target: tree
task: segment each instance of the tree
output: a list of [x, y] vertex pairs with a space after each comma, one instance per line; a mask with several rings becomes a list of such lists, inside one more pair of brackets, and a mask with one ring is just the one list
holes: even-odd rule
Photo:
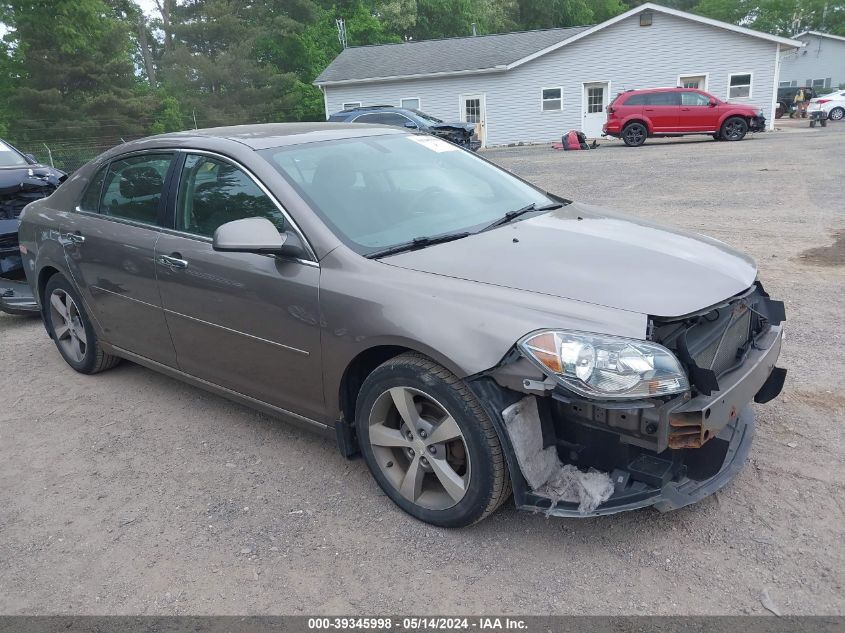
[[775, 34], [789, 36], [808, 30], [815, 30], [845, 35], [845, 5], [827, 0], [701, 0], [693, 9], [696, 13], [724, 21]]
[[11, 124], [9, 131], [17, 142], [35, 142], [44, 139], [93, 139], [94, 144], [111, 145], [114, 137], [142, 135], [145, 131], [145, 114], [149, 105], [149, 96], [140, 91], [132, 56], [133, 47], [126, 15], [135, 4], [118, 1], [92, 0], [7, 0], [4, 4], [4, 20], [10, 30], [6, 36], [9, 46], [7, 65], [14, 67], [15, 73], [6, 79], [11, 85], [8, 107]]

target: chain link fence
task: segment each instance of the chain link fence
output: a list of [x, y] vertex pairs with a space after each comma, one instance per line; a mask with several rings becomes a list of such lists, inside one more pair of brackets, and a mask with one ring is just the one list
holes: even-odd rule
[[23, 152], [33, 155], [40, 163], [52, 166], [67, 173], [71, 174], [85, 164], [103, 152], [115, 146], [135, 139], [131, 138], [114, 138], [116, 139], [100, 140], [96, 143], [85, 140], [26, 142], [16, 146]]

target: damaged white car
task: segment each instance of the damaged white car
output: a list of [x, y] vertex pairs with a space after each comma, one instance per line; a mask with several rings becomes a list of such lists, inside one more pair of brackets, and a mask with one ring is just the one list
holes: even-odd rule
[[547, 193], [450, 142], [392, 127], [310, 123], [235, 127], [162, 135], [121, 145], [82, 168], [50, 197], [27, 206], [19, 231], [23, 266], [51, 337], [72, 369], [96, 374], [126, 359], [334, 437], [345, 456], [361, 453], [377, 482], [397, 505], [420, 520], [455, 528], [482, 520], [513, 495], [518, 508], [565, 516], [588, 516], [650, 506], [662, 511], [688, 505], [727, 484], [744, 464], [754, 432], [751, 402], [766, 403], [781, 392], [786, 371], [775, 367], [781, 345], [785, 306], [765, 293], [752, 260], [718, 241], [613, 214]]

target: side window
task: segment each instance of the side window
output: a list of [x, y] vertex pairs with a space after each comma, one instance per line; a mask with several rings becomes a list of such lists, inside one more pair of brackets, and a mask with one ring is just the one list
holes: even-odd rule
[[700, 93], [694, 92], [681, 92], [681, 101], [683, 106], [709, 106], [709, 99]]
[[177, 204], [177, 229], [202, 236], [211, 237], [219, 226], [231, 221], [253, 217], [266, 217], [281, 231], [285, 230], [285, 217], [273, 202], [245, 172], [227, 162], [207, 156], [189, 155], [186, 159], [180, 182]]
[[641, 94], [630, 95], [624, 103], [625, 106], [640, 106], [645, 104], [647, 100], [647, 94], [639, 93]]
[[159, 207], [163, 189], [164, 180], [172, 160], [172, 154], [146, 154], [113, 161], [109, 166], [103, 185], [103, 192], [98, 212], [105, 215], [152, 224], [157, 224]]
[[655, 92], [648, 94], [647, 105], [658, 106], [677, 106], [681, 104], [679, 92]]
[[359, 123], [382, 124], [402, 127], [411, 120], [397, 113], [385, 112], [383, 113], [375, 113], [362, 115], [354, 120], [354, 122]]
[[101, 195], [103, 182], [106, 174], [107, 168], [104, 166], [97, 171], [91, 180], [84, 193], [78, 206], [82, 210], [97, 213]]

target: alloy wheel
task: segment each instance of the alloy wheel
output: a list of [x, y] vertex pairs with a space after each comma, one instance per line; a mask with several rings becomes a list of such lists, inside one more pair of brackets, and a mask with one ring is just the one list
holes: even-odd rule
[[369, 419], [369, 442], [382, 473], [394, 488], [406, 499], [422, 507], [433, 510], [442, 510], [455, 506], [465, 495], [470, 481], [471, 466], [465, 438], [455, 419], [442, 404], [423, 392], [409, 387], [394, 387], [381, 394], [372, 407]]
[[644, 139], [644, 133], [642, 127], [638, 125], [632, 125], [625, 129], [624, 133], [626, 140], [628, 140], [630, 144], [635, 145], [639, 145]]
[[84, 359], [87, 348], [87, 336], [83, 320], [78, 307], [72, 297], [62, 289], [58, 288], [52, 291], [50, 298], [50, 309], [52, 326], [55, 339], [68, 358], [78, 363]]
[[725, 131], [724, 136], [729, 139], [734, 140], [739, 138], [743, 135], [742, 124], [738, 121], [729, 121], [725, 127]]
[[841, 120], [845, 114], [845, 109], [837, 107], [832, 110], [829, 115], [829, 119], [836, 121]]

